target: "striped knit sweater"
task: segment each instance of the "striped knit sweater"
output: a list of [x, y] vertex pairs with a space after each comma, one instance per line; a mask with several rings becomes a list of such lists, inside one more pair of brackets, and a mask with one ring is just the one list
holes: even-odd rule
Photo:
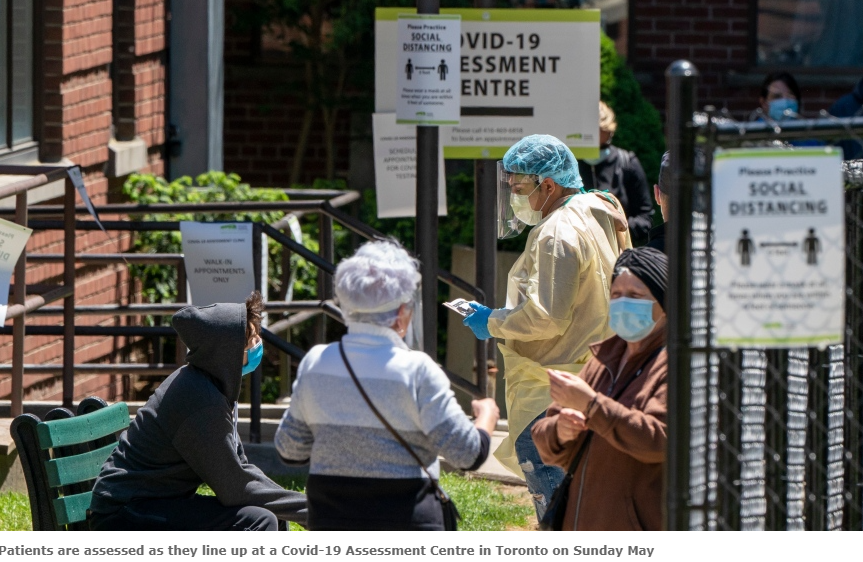
[[[310, 475], [307, 485], [310, 529], [442, 529], [441, 509], [431, 491], [428, 479], [417, 463], [378, 420], [356, 388], [342, 360], [337, 343], [313, 347], [299, 365], [290, 408], [283, 418], [275, 438], [277, 450], [285, 461], [291, 463], [310, 462]], [[343, 340], [345, 351], [364, 389], [383, 416], [413, 448], [431, 474], [437, 479], [439, 472], [438, 454], [442, 455], [457, 468], [476, 469], [488, 456], [489, 435], [474, 427], [456, 402], [447, 377], [427, 354], [409, 349], [393, 330], [368, 324], [349, 324], [349, 333]]]

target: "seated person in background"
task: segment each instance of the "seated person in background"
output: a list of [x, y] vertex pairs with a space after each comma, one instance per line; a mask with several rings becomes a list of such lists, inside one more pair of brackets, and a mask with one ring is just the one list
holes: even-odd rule
[[[139, 411], [128, 429], [121, 435], [118, 446], [104, 464], [94, 486], [90, 522], [92, 530], [278, 530], [278, 519], [306, 523], [306, 499], [304, 494], [285, 490], [248, 462], [237, 432], [237, 404], [243, 377], [257, 367], [263, 355], [260, 324], [263, 307], [261, 295], [255, 291], [245, 302], [183, 308], [172, 317], [172, 325], [188, 349], [188, 363], [168, 377]], [[213, 490], [215, 497], [195, 495], [202, 482]]]
[[[863, 79], [862, 77], [852, 91], [839, 98], [829, 109], [829, 113], [836, 117], [858, 117], [863, 116]], [[845, 160], [863, 159], [863, 142], [856, 139], [843, 140], [838, 144], [842, 147]]]
[[600, 101], [599, 121], [600, 156], [595, 159], [578, 159], [578, 168], [586, 191], [597, 190], [601, 191], [608, 190], [620, 201], [628, 222], [631, 238], [635, 245], [647, 241], [648, 232], [652, 226], [652, 218], [654, 211], [650, 196], [649, 186], [643, 169], [637, 157], [633, 152], [611, 145], [617, 126], [615, 114], [605, 103]]
[[590, 347], [594, 355], [579, 375], [548, 369], [552, 402], [546, 417], [533, 425], [532, 436], [543, 461], [568, 469], [582, 445], [586, 448], [574, 473], [563, 523], [563, 530], [661, 530], [663, 478], [666, 444], [667, 388], [666, 317], [664, 306], [668, 274], [668, 258], [657, 249], [645, 247], [624, 251], [616, 262], [611, 288], [610, 327], [618, 334]]
[[787, 118], [793, 119], [799, 117], [801, 92], [796, 80], [790, 73], [782, 71], [768, 74], [762, 82], [759, 100], [759, 107], [753, 114], [754, 120], [766, 116], [777, 122]]
[[[353, 256], [340, 262], [335, 273], [335, 291], [349, 330], [341, 342], [313, 347], [299, 364], [290, 407], [279, 425], [274, 441], [279, 454], [288, 464], [311, 464], [307, 488], [310, 530], [444, 530], [442, 507], [431, 479], [439, 476], [438, 454], [456, 467], [475, 471], [486, 459], [499, 411], [492, 398], [472, 402], [475, 423], [471, 423], [457, 403], [446, 375], [428, 354], [410, 349], [403, 340], [411, 322], [416, 291], [421, 279], [416, 261], [394, 241], [377, 241], [364, 244]], [[358, 383], [378, 411], [420, 457], [423, 467], [379, 420], [360, 391]], [[359, 381], [355, 384], [347, 363]]]
[[[800, 112], [802, 103], [801, 92], [796, 80], [790, 73], [782, 71], [768, 74], [762, 82], [759, 100], [759, 107], [752, 114], [752, 120], [762, 120], [767, 117], [768, 122], [775, 122], [780, 124], [784, 120], [792, 120], [801, 118]], [[790, 145], [797, 147], [816, 146], [823, 146], [825, 142], [815, 139], [789, 141]]]

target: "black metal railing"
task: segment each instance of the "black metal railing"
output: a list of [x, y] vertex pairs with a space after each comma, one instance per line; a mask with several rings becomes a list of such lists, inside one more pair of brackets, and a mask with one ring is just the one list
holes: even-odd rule
[[768, 349], [732, 349], [710, 343], [714, 327], [711, 312], [715, 275], [712, 212], [712, 159], [715, 148], [781, 143], [797, 139], [837, 140], [863, 137], [863, 117], [839, 119], [824, 115], [819, 119], [739, 123], [708, 107], [703, 114], [696, 114], [697, 68], [680, 60], [668, 68], [668, 136], [673, 178], [668, 246], [670, 266], [668, 318], [669, 322], [667, 529], [678, 530], [790, 530], [863, 529], [863, 364], [863, 162], [845, 162], [845, 340], [841, 346]]
[[[7, 316], [15, 321], [13, 326], [0, 326], [0, 335], [13, 334], [14, 356], [11, 365], [0, 365], [0, 373], [11, 372], [13, 380], [13, 414], [20, 403], [24, 374], [63, 374], [63, 404], [72, 405], [75, 373], [168, 375], [185, 361], [185, 348], [178, 342], [175, 363], [134, 364], [122, 363], [91, 365], [74, 363], [74, 336], [122, 336], [136, 338], [156, 338], [177, 337], [173, 329], [163, 326], [75, 326], [75, 315], [115, 317], [168, 316], [186, 305], [185, 276], [182, 254], [74, 254], [75, 231], [101, 230], [95, 220], [78, 220], [75, 216], [88, 214], [87, 207], [74, 207], [75, 188], [66, 178], [66, 205], [28, 205], [20, 193], [67, 176], [66, 168], [0, 167], [0, 174], [35, 174], [35, 178], [16, 183], [18, 191], [0, 190], [0, 197], [19, 195], [17, 211], [0, 210], [0, 217], [8, 217], [35, 230], [64, 230], [67, 244], [63, 254], [22, 254], [15, 279], [16, 292]], [[285, 190], [294, 200], [283, 202], [227, 202], [192, 204], [113, 204], [97, 206], [95, 210], [100, 216], [119, 215], [131, 217], [150, 214], [209, 213], [229, 214], [234, 213], [278, 211], [297, 214], [319, 214], [319, 252], [312, 251], [285, 234], [286, 223], [268, 224], [252, 223], [256, 286], [259, 290], [266, 280], [261, 279], [262, 234], [279, 243], [284, 251], [298, 254], [318, 269], [318, 300], [289, 302], [270, 300], [265, 304], [267, 313], [286, 313], [291, 316], [277, 320], [264, 330], [263, 337], [268, 343], [296, 360], [301, 359], [306, 351], [278, 336], [292, 326], [317, 316], [344, 322], [341, 312], [334, 302], [333, 274], [335, 266], [333, 226], [337, 223], [365, 239], [383, 238], [383, 234], [338, 208], [358, 200], [358, 193], [333, 190]], [[160, 264], [177, 268], [178, 303], [84, 305], [74, 306], [75, 265], [107, 265], [121, 263]], [[23, 364], [24, 335], [64, 336], [64, 359], [62, 364]], [[64, 285], [59, 287], [28, 287], [44, 291], [24, 300], [28, 288], [24, 273], [27, 261], [44, 263], [61, 262], [64, 267]], [[109, 232], [178, 231], [181, 223], [174, 221], [103, 220], [100, 225]], [[261, 378], [259, 369], [251, 378], [251, 418], [250, 441], [257, 442], [260, 437]], [[477, 369], [476, 381], [469, 381], [445, 369], [453, 385], [477, 397], [487, 396], [488, 378], [486, 369]], [[447, 271], [438, 268], [438, 279], [467, 293], [480, 302], [485, 302], [485, 295], [480, 289]], [[24, 325], [26, 315], [47, 316], [63, 314], [63, 326]], [[325, 323], [320, 321], [317, 336], [323, 342]], [[51, 302], [65, 297], [64, 307], [48, 306]], [[310, 200], [295, 200], [303, 197], [315, 198]]]

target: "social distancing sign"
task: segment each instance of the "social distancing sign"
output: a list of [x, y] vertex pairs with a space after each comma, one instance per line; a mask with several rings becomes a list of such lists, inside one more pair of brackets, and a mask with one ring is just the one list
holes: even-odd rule
[[459, 57], [460, 49], [460, 15], [420, 14], [400, 14], [398, 20], [398, 40], [397, 44], [398, 60], [396, 69], [397, 83], [397, 123], [402, 124], [425, 125], [458, 125], [460, 118]]
[[[441, 9], [441, 14], [461, 16], [460, 56], [458, 61], [460, 106], [460, 121], [458, 125], [441, 127], [440, 138], [446, 158], [476, 159], [501, 158], [508, 148], [523, 137], [532, 134], [551, 134], [566, 143], [578, 158], [595, 158], [599, 155], [598, 122], [600, 48], [600, 10]], [[376, 113], [396, 112], [398, 84], [404, 81], [405, 66], [399, 62], [403, 54], [398, 49], [398, 20], [401, 15], [414, 14], [415, 10], [396, 8], [377, 8], [376, 13]]]
[[712, 311], [715, 345], [733, 347], [778, 348], [793, 346], [824, 346], [843, 342], [845, 291], [845, 260], [844, 199], [841, 150], [831, 147], [799, 149], [738, 149], [717, 151], [713, 160], [714, 289]]

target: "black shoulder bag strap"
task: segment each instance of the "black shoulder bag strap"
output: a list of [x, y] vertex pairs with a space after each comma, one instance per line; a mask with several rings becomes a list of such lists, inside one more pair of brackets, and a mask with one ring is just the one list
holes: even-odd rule
[[[422, 461], [407, 441], [404, 440], [399, 434], [382, 415], [372, 402], [359, 381], [346, 355], [341, 340], [339, 343], [339, 350], [344, 363], [352, 379], [360, 393], [372, 411], [378, 419], [395, 438], [409, 453], [428, 477], [438, 497], [442, 504], [446, 504], [451, 502], [450, 498], [428, 471]], [[461, 515], [457, 515], [459, 519]]]
[[[583, 456], [587, 449], [594, 434], [592, 430], [589, 429], [582, 444], [572, 461], [565, 476], [571, 479], [573, 476]], [[627, 381], [615, 394], [612, 399], [617, 401], [628, 387], [642, 372], [649, 362], [658, 356], [665, 346], [661, 346], [649, 355], [632, 377], [630, 377]]]

